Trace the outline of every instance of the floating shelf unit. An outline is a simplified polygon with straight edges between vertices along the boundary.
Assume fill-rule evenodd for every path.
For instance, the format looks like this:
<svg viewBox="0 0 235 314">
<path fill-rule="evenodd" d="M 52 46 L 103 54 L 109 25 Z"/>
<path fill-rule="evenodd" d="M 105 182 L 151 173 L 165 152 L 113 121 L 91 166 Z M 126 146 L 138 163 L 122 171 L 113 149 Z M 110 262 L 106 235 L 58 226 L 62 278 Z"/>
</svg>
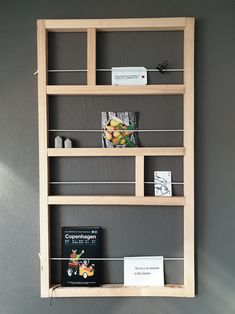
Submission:
<svg viewBox="0 0 235 314">
<path fill-rule="evenodd" d="M 39 164 L 40 186 L 40 243 L 41 297 L 93 297 L 148 296 L 191 297 L 195 296 L 194 269 L 194 21 L 193 17 L 176 18 L 117 19 L 67 20 L 38 20 L 37 24 L 38 46 L 38 104 L 39 126 Z M 162 287 L 126 287 L 122 285 L 106 284 L 96 288 L 59 287 L 55 288 L 50 281 L 50 238 L 49 215 L 50 205 L 119 205 L 184 206 L 184 281 L 182 285 L 166 285 Z M 48 148 L 48 95 L 159 95 L 183 95 L 183 116 L 184 130 L 183 147 L 148 147 L 115 149 L 97 148 L 80 148 L 62 149 Z M 96 85 L 96 32 L 167 31 L 180 31 L 184 31 L 184 77 L 183 84 L 150 85 L 144 86 L 122 86 Z M 72 157 L 86 156 L 133 156 L 135 160 L 135 196 L 49 196 L 49 157 Z M 87 85 L 48 85 L 47 50 L 47 38 L 48 32 L 87 32 Z M 144 196 L 144 156 L 182 156 L 184 161 L 184 197 L 152 197 Z"/>
</svg>

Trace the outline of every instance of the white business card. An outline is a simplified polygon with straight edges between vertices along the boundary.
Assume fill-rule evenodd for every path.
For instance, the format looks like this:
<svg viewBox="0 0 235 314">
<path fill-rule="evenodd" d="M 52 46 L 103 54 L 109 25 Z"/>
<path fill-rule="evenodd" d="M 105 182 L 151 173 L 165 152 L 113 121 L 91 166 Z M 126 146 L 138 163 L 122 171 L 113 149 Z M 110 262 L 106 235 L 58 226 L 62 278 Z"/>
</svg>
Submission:
<svg viewBox="0 0 235 314">
<path fill-rule="evenodd" d="M 145 256 L 143 257 L 124 257 L 124 285 L 127 286 L 164 286 L 164 267 L 163 256 Z"/>
<path fill-rule="evenodd" d="M 154 183 L 155 196 L 172 196 L 172 184 L 171 175 L 171 171 L 154 171 L 154 179 L 155 185 Z"/>
<path fill-rule="evenodd" d="M 112 85 L 146 85 L 147 83 L 147 69 L 144 67 L 112 67 Z"/>
</svg>

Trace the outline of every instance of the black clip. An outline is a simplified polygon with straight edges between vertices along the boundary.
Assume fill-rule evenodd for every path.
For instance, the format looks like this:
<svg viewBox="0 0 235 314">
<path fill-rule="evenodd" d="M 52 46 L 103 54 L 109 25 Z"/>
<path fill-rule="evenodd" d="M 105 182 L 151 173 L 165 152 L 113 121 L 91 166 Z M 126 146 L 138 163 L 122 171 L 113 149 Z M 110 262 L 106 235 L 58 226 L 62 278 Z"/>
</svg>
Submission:
<svg viewBox="0 0 235 314">
<path fill-rule="evenodd" d="M 166 71 L 166 67 L 167 69 L 169 62 L 168 64 L 168 60 L 166 60 L 163 62 L 158 64 L 156 68 L 157 69 L 158 69 L 161 74 L 164 74 Z"/>
</svg>

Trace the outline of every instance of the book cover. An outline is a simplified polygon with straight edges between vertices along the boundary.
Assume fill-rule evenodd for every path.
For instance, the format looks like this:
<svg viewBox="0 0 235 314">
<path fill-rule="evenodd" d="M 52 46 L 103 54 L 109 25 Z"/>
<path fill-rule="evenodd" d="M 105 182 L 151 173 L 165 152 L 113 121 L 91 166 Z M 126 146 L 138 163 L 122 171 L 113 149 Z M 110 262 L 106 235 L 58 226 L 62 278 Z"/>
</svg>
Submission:
<svg viewBox="0 0 235 314">
<path fill-rule="evenodd" d="M 101 279 L 101 262 L 96 260 L 92 260 L 92 258 L 97 258 L 101 257 L 101 227 L 94 227 L 62 227 L 62 257 L 68 259 L 62 261 L 62 265 L 61 284 L 63 286 L 79 286 L 77 287 L 99 286 Z"/>
</svg>

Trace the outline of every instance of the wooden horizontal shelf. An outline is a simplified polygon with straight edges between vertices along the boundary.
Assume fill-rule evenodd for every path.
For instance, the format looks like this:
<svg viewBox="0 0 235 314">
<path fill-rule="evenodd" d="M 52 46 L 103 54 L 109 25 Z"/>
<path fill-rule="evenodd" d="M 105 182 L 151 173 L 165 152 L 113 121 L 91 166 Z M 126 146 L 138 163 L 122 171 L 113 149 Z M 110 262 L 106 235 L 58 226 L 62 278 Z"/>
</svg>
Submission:
<svg viewBox="0 0 235 314">
<path fill-rule="evenodd" d="M 103 156 L 101 157 L 124 156 L 185 156 L 185 147 L 138 147 L 136 148 L 48 148 L 48 157 L 81 157 L 83 156 L 88 157 Z"/>
<path fill-rule="evenodd" d="M 48 196 L 48 204 L 51 205 L 139 205 L 154 206 L 152 205 L 159 206 L 185 206 L 185 198 L 180 196 L 171 197 L 141 196 L 121 196 L 117 195 L 111 196 L 100 196 L 102 195 L 97 196 L 93 195 L 88 196 L 78 195 L 80 196 L 74 195 L 55 195 L 51 196 Z"/>
<path fill-rule="evenodd" d="M 53 19 L 45 20 L 45 27 L 47 31 L 54 32 L 86 32 L 89 28 L 93 29 L 94 28 L 98 31 L 106 31 L 110 32 L 115 31 L 165 31 L 184 30 L 186 24 L 187 18 L 183 17 L 179 18 L 180 17 L 175 18 L 174 17 L 170 18 L 152 18 L 144 19 L 140 18 L 124 19 L 75 19 L 77 20 L 69 19 L 59 20 Z"/>
<path fill-rule="evenodd" d="M 138 286 L 128 287 L 121 284 L 106 284 L 99 287 L 58 287 L 53 290 L 53 286 L 51 287 L 50 292 L 50 296 L 57 297 L 127 297 L 134 296 L 132 297 L 147 296 L 161 296 L 172 297 L 170 296 L 179 297 L 186 297 L 186 291 L 183 285 L 166 285 L 163 287 Z"/>
<path fill-rule="evenodd" d="M 185 88 L 183 84 L 169 84 L 167 85 L 156 85 L 134 86 L 123 86 L 101 85 L 97 85 L 91 86 L 93 85 L 48 85 L 46 89 L 48 95 L 181 95 L 185 93 Z"/>
</svg>

